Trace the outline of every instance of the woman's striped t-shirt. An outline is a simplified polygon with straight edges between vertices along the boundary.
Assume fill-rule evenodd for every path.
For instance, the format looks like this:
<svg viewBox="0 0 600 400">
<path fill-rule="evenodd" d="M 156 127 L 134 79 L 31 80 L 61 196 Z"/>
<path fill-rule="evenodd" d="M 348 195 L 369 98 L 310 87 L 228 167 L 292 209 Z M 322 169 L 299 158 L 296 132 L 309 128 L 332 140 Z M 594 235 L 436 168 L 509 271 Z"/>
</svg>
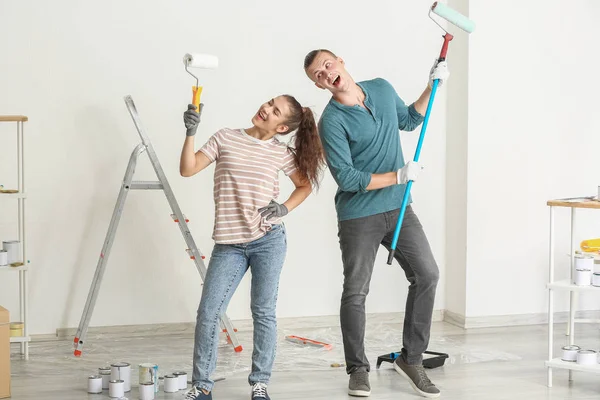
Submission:
<svg viewBox="0 0 600 400">
<path fill-rule="evenodd" d="M 267 221 L 257 211 L 279 197 L 279 171 L 283 171 L 287 177 L 296 170 L 294 156 L 288 145 L 274 138 L 265 141 L 250 136 L 242 129 L 224 128 L 215 133 L 200 149 L 212 163 L 216 161 L 214 182 L 215 221 L 213 231 L 213 239 L 220 244 L 231 244 L 246 243 L 260 238 L 275 224 L 281 223 L 281 219 L 271 219 Z"/>
</svg>

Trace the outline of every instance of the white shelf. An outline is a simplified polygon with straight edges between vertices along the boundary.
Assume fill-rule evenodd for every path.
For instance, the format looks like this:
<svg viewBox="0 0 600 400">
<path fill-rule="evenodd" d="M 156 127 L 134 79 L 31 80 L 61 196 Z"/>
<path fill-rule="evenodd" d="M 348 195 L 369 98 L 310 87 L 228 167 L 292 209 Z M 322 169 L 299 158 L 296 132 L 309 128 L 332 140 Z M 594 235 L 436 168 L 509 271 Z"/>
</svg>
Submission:
<svg viewBox="0 0 600 400">
<path fill-rule="evenodd" d="M 26 233 L 25 219 L 26 209 L 26 202 L 23 200 L 27 198 L 24 171 L 25 171 L 24 132 L 24 122 L 29 120 L 26 116 L 0 116 L 0 122 L 16 122 L 17 146 L 16 156 L 17 160 L 16 183 L 11 184 L 7 187 L 1 187 L 0 198 L 0 202 L 4 199 L 17 199 L 19 206 L 17 210 L 18 230 L 18 235 L 14 238 L 19 240 L 19 254 L 25 264 L 19 267 L 4 266 L 0 268 L 0 272 L 5 271 L 19 271 L 18 277 L 19 307 L 19 311 L 12 310 L 10 315 L 24 323 L 23 337 L 10 337 L 10 343 L 20 343 L 20 353 L 24 356 L 25 360 L 29 360 L 29 344 L 30 340 L 28 329 L 29 324 L 28 301 L 28 252 L 28 239 Z M 14 193 L 8 193 L 4 191 L 17 191 Z M 4 299 L 0 297 L 0 303 Z"/>
<path fill-rule="evenodd" d="M 29 269 L 28 265 L 24 265 L 22 266 L 17 267 L 5 266 L 0 266 L 0 272 L 20 271 L 25 271 Z"/>
<path fill-rule="evenodd" d="M 548 289 L 558 290 L 562 290 L 576 292 L 592 292 L 596 291 L 600 294 L 600 287 L 592 286 L 593 285 L 587 286 L 580 286 L 573 284 L 571 284 L 569 280 L 562 280 L 560 281 L 556 281 L 552 283 L 547 284 Z"/>
<path fill-rule="evenodd" d="M 27 193 L 0 193 L 0 199 L 5 198 L 17 198 L 26 199 L 27 197 Z"/>
<path fill-rule="evenodd" d="M 575 371 L 600 373 L 600 364 L 597 363 L 592 365 L 582 365 L 575 362 L 571 362 L 565 361 L 559 358 L 555 358 L 550 361 L 545 362 L 546 367 L 566 369 Z"/>
<path fill-rule="evenodd" d="M 10 337 L 10 342 L 13 343 L 24 343 L 29 342 L 31 341 L 31 337 Z"/>
</svg>

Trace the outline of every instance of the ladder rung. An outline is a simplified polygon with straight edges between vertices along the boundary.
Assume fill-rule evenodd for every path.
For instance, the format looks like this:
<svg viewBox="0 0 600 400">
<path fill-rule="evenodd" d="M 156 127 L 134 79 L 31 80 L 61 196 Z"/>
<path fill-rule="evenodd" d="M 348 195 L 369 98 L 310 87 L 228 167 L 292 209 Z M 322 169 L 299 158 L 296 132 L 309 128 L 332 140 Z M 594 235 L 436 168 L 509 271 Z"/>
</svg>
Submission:
<svg viewBox="0 0 600 400">
<path fill-rule="evenodd" d="M 161 190 L 163 189 L 163 185 L 161 182 L 157 181 L 133 181 L 129 187 L 130 190 Z"/>
</svg>

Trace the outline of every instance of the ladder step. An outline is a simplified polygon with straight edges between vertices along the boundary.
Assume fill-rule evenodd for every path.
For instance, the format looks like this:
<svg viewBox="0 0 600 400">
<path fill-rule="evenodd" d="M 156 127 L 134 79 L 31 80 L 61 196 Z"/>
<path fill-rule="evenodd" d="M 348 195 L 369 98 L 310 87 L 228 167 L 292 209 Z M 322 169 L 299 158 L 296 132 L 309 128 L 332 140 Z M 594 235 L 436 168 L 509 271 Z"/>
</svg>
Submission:
<svg viewBox="0 0 600 400">
<path fill-rule="evenodd" d="M 164 188 L 162 183 L 158 181 L 134 181 L 130 184 L 129 189 L 132 190 L 163 190 L 163 187 Z"/>
</svg>

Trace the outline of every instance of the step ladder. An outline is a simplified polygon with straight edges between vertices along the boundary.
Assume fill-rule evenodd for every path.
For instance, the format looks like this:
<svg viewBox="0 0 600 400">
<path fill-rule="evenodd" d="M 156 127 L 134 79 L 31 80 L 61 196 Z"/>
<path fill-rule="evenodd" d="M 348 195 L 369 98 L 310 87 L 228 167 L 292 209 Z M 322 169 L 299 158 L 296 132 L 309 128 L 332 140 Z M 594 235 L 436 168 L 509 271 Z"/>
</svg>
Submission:
<svg viewBox="0 0 600 400">
<path fill-rule="evenodd" d="M 113 213 L 91 286 L 76 335 L 74 339 L 74 355 L 80 358 L 87 333 L 88 327 L 98 294 L 100 285 L 115 236 L 119 221 L 122 214 L 128 192 L 132 190 L 163 190 L 173 212 L 170 217 L 178 224 L 187 246 L 186 252 L 194 262 L 204 282 L 206 274 L 206 267 L 204 263 L 205 256 L 198 250 L 187 225 L 188 221 L 182 213 L 150 141 L 143 127 L 135 105 L 131 96 L 126 96 L 124 100 L 138 132 L 141 138 L 142 142 L 136 146 L 131 155 Z M 157 175 L 159 181 L 133 181 L 133 177 L 138 158 L 143 152 L 146 152 Z M 225 312 L 220 321 L 221 330 L 226 334 L 228 343 L 232 344 L 235 352 L 241 352 L 242 348 L 236 334 L 237 330 L 233 326 Z"/>
</svg>

